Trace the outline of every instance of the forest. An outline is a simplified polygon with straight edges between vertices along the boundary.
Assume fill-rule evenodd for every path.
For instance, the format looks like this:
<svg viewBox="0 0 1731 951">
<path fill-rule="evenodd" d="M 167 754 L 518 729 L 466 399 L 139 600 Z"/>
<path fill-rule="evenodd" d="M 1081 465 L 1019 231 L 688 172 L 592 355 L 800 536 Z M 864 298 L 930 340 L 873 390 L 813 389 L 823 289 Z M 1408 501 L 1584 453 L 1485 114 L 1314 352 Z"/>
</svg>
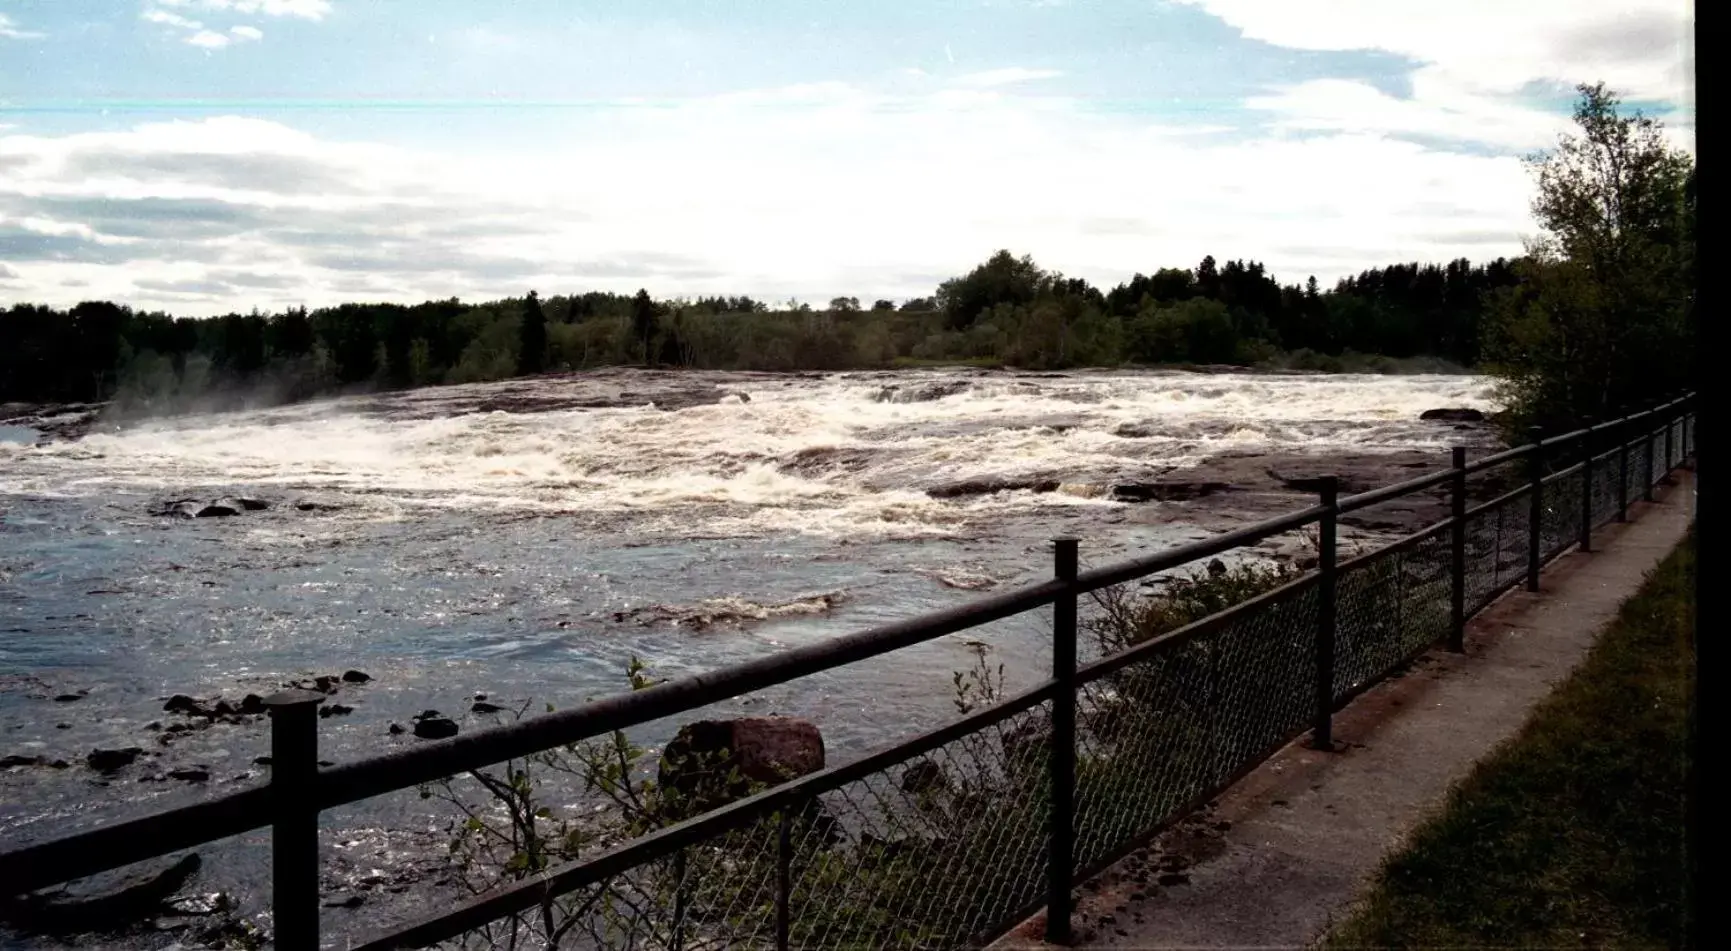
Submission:
<svg viewBox="0 0 1731 951">
<path fill-rule="evenodd" d="M 1203 259 L 1195 268 L 1162 268 L 1107 290 L 1043 269 L 1028 257 L 1001 250 L 968 273 L 943 282 L 931 296 L 898 302 L 838 297 L 821 308 L 795 302 L 773 306 L 746 296 L 656 300 L 644 289 L 633 295 L 590 292 L 467 303 L 454 299 L 415 304 L 355 303 L 323 308 L 191 318 L 91 301 L 63 310 L 20 302 L 0 314 L 0 402 L 43 403 L 113 401 L 145 412 L 287 402 L 336 393 L 492 380 L 521 375 L 618 365 L 757 370 L 836 370 L 955 363 L 1046 369 L 1135 365 L 1238 365 L 1333 371 L 1387 371 L 1414 364 L 1434 368 L 1473 367 L 1481 361 L 1481 323 L 1491 294 L 1518 283 L 1516 262 L 1403 264 L 1367 270 L 1327 288 L 1279 284 L 1258 261 Z"/>
</svg>

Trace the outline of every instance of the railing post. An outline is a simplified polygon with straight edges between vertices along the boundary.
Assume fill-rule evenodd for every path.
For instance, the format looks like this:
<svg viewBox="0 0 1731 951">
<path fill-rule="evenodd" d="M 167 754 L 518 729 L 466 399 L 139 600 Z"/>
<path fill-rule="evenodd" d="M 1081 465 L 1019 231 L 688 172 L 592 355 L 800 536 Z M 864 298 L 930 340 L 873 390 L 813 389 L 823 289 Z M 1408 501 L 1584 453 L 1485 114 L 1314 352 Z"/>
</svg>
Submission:
<svg viewBox="0 0 1731 951">
<path fill-rule="evenodd" d="M 275 931 L 273 946 L 280 951 L 315 951 L 319 946 L 319 851 L 317 834 L 318 810 L 310 806 L 313 782 L 318 768 L 317 709 L 326 697 L 320 692 L 287 689 L 264 700 L 271 719 L 271 764 L 270 785 L 274 820 L 272 828 L 272 913 Z"/>
<path fill-rule="evenodd" d="M 1451 510 L 1451 619 L 1449 650 L 1458 653 L 1464 651 L 1465 599 L 1466 528 L 1465 522 L 1467 486 L 1466 471 L 1466 447 L 1457 446 L 1452 449 Z"/>
<path fill-rule="evenodd" d="M 1656 443 L 1658 434 L 1650 412 L 1643 429 L 1643 441 L 1642 500 L 1651 503 L 1654 499 L 1655 480 L 1653 474 L 1656 451 Z"/>
<path fill-rule="evenodd" d="M 1630 472 L 1628 444 L 1632 424 L 1625 414 L 1612 428 L 1617 438 L 1618 454 L 1617 522 L 1626 522 L 1628 513 L 1628 485 Z"/>
<path fill-rule="evenodd" d="M 1674 467 L 1673 462 L 1673 453 L 1674 449 L 1673 432 L 1676 427 L 1676 415 L 1668 415 L 1664 424 L 1664 463 L 1663 470 L 1665 484 L 1673 484 L 1672 472 Z M 1674 413 L 1675 406 L 1671 409 Z"/>
<path fill-rule="evenodd" d="M 1335 749 L 1332 737 L 1332 714 L 1334 699 L 1334 681 L 1336 622 L 1338 479 L 1331 475 L 1316 479 L 1321 503 L 1325 510 L 1319 522 L 1319 545 L 1318 622 L 1315 646 L 1315 719 L 1311 744 L 1312 749 L 1331 751 Z"/>
<path fill-rule="evenodd" d="M 1051 807 L 1048 820 L 1048 908 L 1046 938 L 1050 943 L 1065 944 L 1071 940 L 1072 897 L 1074 865 L 1076 725 L 1077 596 L 1068 592 L 1054 600 L 1053 678 L 1059 686 L 1052 705 L 1049 769 Z M 1079 573 L 1079 541 L 1074 538 L 1054 539 L 1054 577 L 1061 581 L 1073 581 Z"/>
<path fill-rule="evenodd" d="M 1583 552 L 1592 552 L 1591 540 L 1594 517 L 1594 489 L 1595 429 L 1590 425 L 1582 434 L 1581 464 L 1582 468 L 1582 500 L 1580 518 L 1579 550 Z"/>
<path fill-rule="evenodd" d="M 1541 429 L 1535 426 L 1529 428 L 1529 437 L 1533 446 L 1533 451 L 1530 457 L 1530 485 L 1527 568 L 1526 587 L 1529 592 L 1537 592 L 1539 588 L 1543 507 L 1544 450 Z"/>
</svg>

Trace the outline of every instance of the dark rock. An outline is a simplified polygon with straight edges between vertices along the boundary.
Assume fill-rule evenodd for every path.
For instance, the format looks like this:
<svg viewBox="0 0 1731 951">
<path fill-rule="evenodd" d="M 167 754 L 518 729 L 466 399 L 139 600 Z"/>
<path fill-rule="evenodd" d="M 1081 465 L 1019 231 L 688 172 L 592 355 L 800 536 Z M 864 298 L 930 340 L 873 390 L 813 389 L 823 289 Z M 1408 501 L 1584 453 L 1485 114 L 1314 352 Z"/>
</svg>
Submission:
<svg viewBox="0 0 1731 951">
<path fill-rule="evenodd" d="M 657 773 L 660 786 L 684 795 L 694 810 L 708 810 L 748 794 L 753 784 L 774 785 L 823 769 L 826 749 L 817 725 L 802 719 L 774 716 L 699 721 L 682 726 L 672 741 L 667 744 Z"/>
<path fill-rule="evenodd" d="M 264 714 L 266 710 L 262 697 L 255 694 L 246 694 L 236 709 L 239 714 L 246 715 L 257 715 Z"/>
<path fill-rule="evenodd" d="M 336 692 L 341 682 L 339 677 L 332 675 L 321 675 L 313 679 L 313 689 L 327 694 Z"/>
<path fill-rule="evenodd" d="M 190 696 L 177 694 L 169 698 L 162 709 L 166 712 L 175 713 L 182 713 L 197 716 L 210 716 L 204 702 Z"/>
<path fill-rule="evenodd" d="M 1207 571 L 1210 576 L 1215 577 L 1224 576 L 1227 572 L 1227 566 L 1218 558 L 1214 558 L 1209 561 L 1207 565 Z"/>
<path fill-rule="evenodd" d="M 494 714 L 503 712 L 504 708 L 498 705 L 488 702 L 482 701 L 477 701 L 472 704 L 470 712 L 473 714 Z"/>
<path fill-rule="evenodd" d="M 459 732 L 459 727 L 456 722 L 446 717 L 435 714 L 431 716 L 422 716 L 415 719 L 413 730 L 415 736 L 425 739 L 442 739 L 456 736 Z"/>
<path fill-rule="evenodd" d="M 478 692 L 473 695 L 473 700 L 478 701 L 483 701 L 488 699 L 488 695 L 484 693 Z"/>
<path fill-rule="evenodd" d="M 185 885 L 200 868 L 201 860 L 197 854 L 188 854 L 161 871 L 129 878 L 114 887 L 95 894 L 78 894 L 65 890 L 0 900 L 0 917 L 27 929 L 53 933 L 116 932 L 140 919 L 158 912 L 165 902 Z"/>
<path fill-rule="evenodd" d="M 87 694 L 81 693 L 68 693 L 55 696 L 53 699 L 57 702 L 65 703 L 74 702 L 84 699 Z"/>
<path fill-rule="evenodd" d="M 325 718 L 350 714 L 355 709 L 351 706 L 333 703 L 320 706 L 318 714 L 320 718 Z"/>
<path fill-rule="evenodd" d="M 136 747 L 114 749 L 97 749 L 88 754 L 86 762 L 89 767 L 100 772 L 113 772 L 133 763 L 144 750 Z"/>
<path fill-rule="evenodd" d="M 154 516 L 167 517 L 192 518 L 202 506 L 202 501 L 194 499 L 174 499 L 157 503 L 148 509 L 148 513 Z"/>
<path fill-rule="evenodd" d="M 1030 491 L 1038 493 L 1049 493 L 1057 490 L 1061 483 L 1054 479 L 1027 479 L 979 478 L 931 487 L 926 490 L 927 496 L 938 499 L 945 499 L 997 493 L 1008 491 Z"/>
<path fill-rule="evenodd" d="M 245 497 L 237 497 L 231 500 L 237 503 L 246 511 L 260 511 L 269 509 L 271 504 L 269 501 L 260 499 Z"/>
<path fill-rule="evenodd" d="M 198 518 L 227 517 L 236 516 L 245 510 L 240 503 L 233 500 L 219 500 L 198 508 L 193 515 Z"/>
<path fill-rule="evenodd" d="M 16 767 L 41 765 L 43 761 L 41 756 L 13 754 L 0 758 L 0 769 Z"/>
<path fill-rule="evenodd" d="M 367 683 L 373 679 L 370 675 L 358 670 L 351 669 L 344 672 L 341 676 L 341 680 L 346 683 L 357 684 Z"/>
<path fill-rule="evenodd" d="M 1438 408 L 1424 411 L 1419 417 L 1421 421 L 1438 421 L 1456 423 L 1478 423 L 1485 422 L 1487 417 L 1482 411 L 1470 408 Z"/>
<path fill-rule="evenodd" d="M 50 768 L 57 769 L 65 769 L 70 768 L 70 763 L 63 759 L 56 759 L 45 764 Z"/>
<path fill-rule="evenodd" d="M 307 500 L 300 500 L 293 504 L 298 511 L 307 512 L 327 512 L 340 510 L 341 506 L 329 503 Z"/>
<path fill-rule="evenodd" d="M 210 774 L 208 768 L 200 766 L 172 770 L 167 774 L 169 778 L 189 782 L 205 782 L 209 780 Z"/>
<path fill-rule="evenodd" d="M 966 381 L 942 381 L 940 382 L 899 384 L 882 387 L 873 397 L 875 402 L 909 403 L 934 401 L 963 392 L 970 386 Z"/>
<path fill-rule="evenodd" d="M 387 732 L 391 735 L 399 735 L 405 732 L 405 728 L 397 723 L 393 722 L 389 724 Z"/>
<path fill-rule="evenodd" d="M 271 766 L 273 761 L 271 756 L 263 755 L 254 758 L 252 762 L 256 765 L 265 766 Z"/>
<path fill-rule="evenodd" d="M 1157 880 L 1158 884 L 1162 886 L 1172 886 L 1189 883 L 1189 875 L 1181 872 L 1169 872 L 1159 876 Z"/>
<path fill-rule="evenodd" d="M 1148 483 L 1132 483 L 1113 485 L 1112 498 L 1116 501 L 1136 503 L 1149 501 L 1170 502 L 1190 501 L 1229 491 L 1233 488 L 1229 483 L 1219 481 L 1174 479 Z"/>
</svg>

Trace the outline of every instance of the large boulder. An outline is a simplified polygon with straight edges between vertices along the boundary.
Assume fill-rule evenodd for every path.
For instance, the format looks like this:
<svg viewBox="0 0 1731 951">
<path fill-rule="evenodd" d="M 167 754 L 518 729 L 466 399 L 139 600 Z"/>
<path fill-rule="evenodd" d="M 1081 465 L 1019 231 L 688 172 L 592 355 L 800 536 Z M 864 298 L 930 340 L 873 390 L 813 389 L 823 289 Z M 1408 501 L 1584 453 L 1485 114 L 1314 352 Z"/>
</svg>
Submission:
<svg viewBox="0 0 1731 951">
<path fill-rule="evenodd" d="M 192 852 L 163 867 L 121 879 L 98 891 L 74 891 L 69 888 L 0 899 L 0 919 L 29 930 L 58 934 L 116 932 L 145 917 L 165 910 L 165 903 L 197 873 L 202 863 L 199 855 Z"/>
<path fill-rule="evenodd" d="M 773 716 L 699 721 L 684 725 L 667 746 L 660 762 L 658 780 L 661 788 L 679 794 L 686 814 L 710 810 L 749 794 L 755 785 L 773 786 L 824 768 L 825 750 L 822 735 L 816 725 L 803 719 Z"/>
</svg>

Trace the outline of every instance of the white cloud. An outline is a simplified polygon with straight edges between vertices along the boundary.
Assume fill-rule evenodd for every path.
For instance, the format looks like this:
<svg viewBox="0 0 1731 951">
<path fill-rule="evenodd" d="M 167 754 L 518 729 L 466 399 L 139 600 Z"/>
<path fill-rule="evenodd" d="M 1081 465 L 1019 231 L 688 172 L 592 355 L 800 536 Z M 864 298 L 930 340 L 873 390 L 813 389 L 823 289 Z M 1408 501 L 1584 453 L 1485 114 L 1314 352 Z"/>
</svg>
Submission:
<svg viewBox="0 0 1731 951">
<path fill-rule="evenodd" d="M 1201 8 L 1243 31 L 1247 37 L 1286 47 L 1313 50 L 1385 49 L 1433 66 L 1454 86 L 1486 92 L 1514 92 L 1530 82 L 1556 82 L 1566 86 L 1601 79 L 1633 96 L 1678 100 L 1688 94 L 1693 78 L 1679 68 L 1692 47 L 1692 4 L 1686 0 L 1460 0 L 1452 2 L 1389 2 L 1385 0 L 1175 0 Z"/>
<path fill-rule="evenodd" d="M 302 301 L 316 305 L 356 296 L 404 300 L 596 288 L 664 294 L 749 293 L 767 298 L 903 297 L 921 294 L 1002 246 L 1033 254 L 1042 264 L 1109 285 L 1160 266 L 1193 264 L 1204 255 L 1258 258 L 1289 283 L 1314 273 L 1324 281 L 1385 261 L 1517 254 L 1529 220 L 1530 181 L 1516 158 L 1439 152 L 1379 135 L 1178 136 L 1134 119 L 1091 113 L 1062 98 L 1016 98 L 981 89 L 892 97 L 838 83 L 698 99 L 673 108 L 616 108 L 575 118 L 535 156 L 512 149 L 461 157 L 321 139 L 276 122 L 239 118 L 148 124 L 124 132 L 1 137 L 0 242 L 31 298 L 102 295 L 191 314 Z M 48 234 L 49 224 L 80 229 Z"/>
<path fill-rule="evenodd" d="M 273 17 L 293 17 L 312 20 L 320 20 L 331 12 L 332 4 L 329 0 L 154 0 L 163 6 L 183 8 L 196 7 L 214 11 L 230 12 L 247 15 L 260 14 Z"/>
<path fill-rule="evenodd" d="M 1292 130 L 1369 132 L 1464 141 L 1506 149 L 1527 150 L 1549 146 L 1567 123 L 1557 106 L 1573 96 L 1572 85 L 1602 80 L 1626 97 L 1663 101 L 1676 108 L 1660 110 L 1675 144 L 1688 150 L 1693 145 L 1692 13 L 1688 0 L 1463 0 L 1453 3 L 1391 3 L 1386 0 L 1174 0 L 1201 8 L 1240 29 L 1247 37 L 1285 47 L 1309 50 L 1379 50 L 1413 59 L 1410 97 L 1391 96 L 1363 82 L 1336 79 L 1314 80 L 1250 99 L 1246 105 L 1275 114 L 1277 126 Z M 1557 91 L 1549 104 L 1522 99 L 1535 87 Z"/>
<path fill-rule="evenodd" d="M 36 39 L 44 37 L 44 33 L 24 30 L 7 14 L 0 12 L 0 39 Z"/>
<path fill-rule="evenodd" d="M 986 88 L 1003 86 L 1044 79 L 1055 78 L 1063 75 L 1062 71 L 1049 69 L 1038 69 L 1019 67 L 1008 67 L 963 75 L 955 80 L 958 85 L 977 88 Z"/>
<path fill-rule="evenodd" d="M 225 33 L 220 27 L 207 26 L 205 22 L 173 11 L 177 9 L 203 9 L 222 15 L 293 17 L 318 21 L 330 12 L 331 4 L 326 0 L 146 0 L 141 16 L 144 20 L 181 31 L 183 42 L 208 50 L 222 49 L 234 43 L 260 41 L 264 31 L 251 24 L 231 25 Z"/>
</svg>

